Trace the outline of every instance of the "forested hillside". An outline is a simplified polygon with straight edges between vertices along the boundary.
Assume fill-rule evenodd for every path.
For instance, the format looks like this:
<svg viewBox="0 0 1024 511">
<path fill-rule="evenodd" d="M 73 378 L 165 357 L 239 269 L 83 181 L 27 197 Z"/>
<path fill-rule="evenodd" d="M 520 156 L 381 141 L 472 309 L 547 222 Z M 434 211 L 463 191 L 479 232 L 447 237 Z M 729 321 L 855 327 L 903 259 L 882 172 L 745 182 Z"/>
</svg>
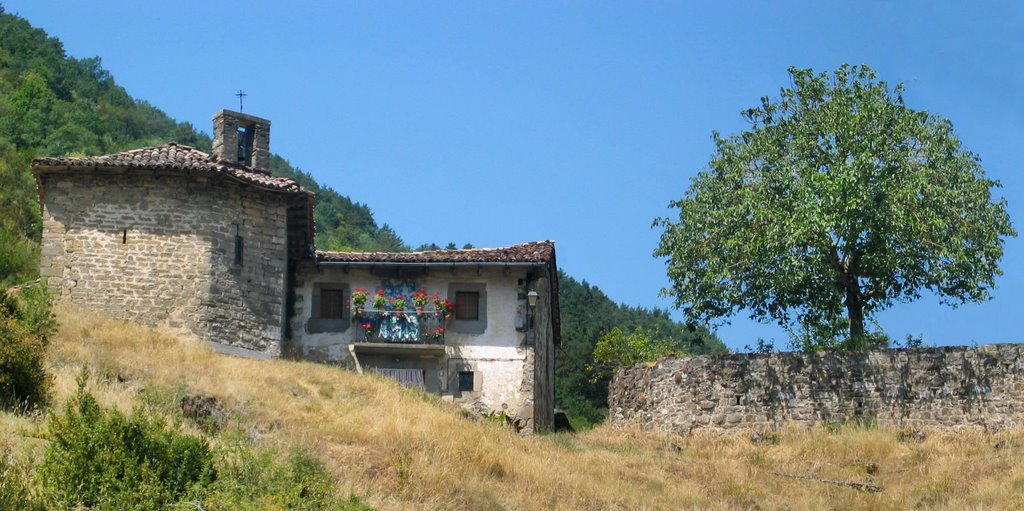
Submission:
<svg viewBox="0 0 1024 511">
<path fill-rule="evenodd" d="M 674 345 L 685 346 L 688 353 L 726 353 L 727 349 L 718 337 L 703 327 L 688 326 L 672 320 L 667 311 L 659 309 L 650 310 L 617 304 L 596 287 L 560 272 L 559 295 L 562 312 L 562 348 L 556 355 L 556 404 L 567 411 L 574 424 L 585 426 L 598 423 L 607 416 L 608 374 L 592 370 L 594 347 L 600 337 L 615 327 L 628 332 L 641 327 L 661 339 L 670 339 Z"/>
<path fill-rule="evenodd" d="M 78 59 L 66 55 L 61 42 L 16 16 L 4 13 L 0 6 L 0 248 L 0 287 L 36 278 L 40 221 L 36 184 L 28 168 L 33 157 L 73 154 L 96 155 L 172 141 L 210 150 L 210 137 L 187 123 L 178 123 L 154 106 L 131 97 L 101 65 L 99 57 Z M 607 379 L 595 379 L 590 369 L 594 346 L 600 336 L 615 326 L 627 332 L 640 326 L 660 336 L 693 345 L 692 352 L 725 352 L 723 343 L 703 328 L 690 328 L 670 319 L 666 311 L 642 309 L 618 305 L 595 287 L 561 273 L 560 292 L 562 307 L 563 345 L 558 355 L 556 403 L 586 424 L 601 421 L 606 409 Z M 311 175 L 290 165 L 282 156 L 272 156 L 271 172 L 292 178 L 316 194 L 317 248 L 333 250 L 402 251 L 411 249 L 388 224 L 378 225 L 369 207 L 318 184 Z"/>
</svg>

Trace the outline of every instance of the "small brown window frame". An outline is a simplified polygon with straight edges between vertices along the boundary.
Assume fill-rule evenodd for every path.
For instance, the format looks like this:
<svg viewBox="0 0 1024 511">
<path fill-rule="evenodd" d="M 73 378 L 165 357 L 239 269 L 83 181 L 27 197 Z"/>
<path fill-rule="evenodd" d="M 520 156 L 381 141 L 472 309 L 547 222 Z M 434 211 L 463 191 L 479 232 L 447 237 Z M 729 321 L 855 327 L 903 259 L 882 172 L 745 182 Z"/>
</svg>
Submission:
<svg viewBox="0 0 1024 511">
<path fill-rule="evenodd" d="M 479 321 L 480 317 L 479 305 L 480 299 L 480 293 L 477 291 L 455 291 L 455 319 L 461 321 Z"/>
<path fill-rule="evenodd" d="M 477 319 L 461 319 L 454 313 L 451 320 L 446 323 L 446 327 L 450 332 L 474 335 L 480 335 L 485 333 L 487 328 L 487 298 L 486 283 L 474 282 L 453 282 L 448 284 L 448 299 L 454 303 L 458 313 L 458 297 L 460 293 L 470 292 L 477 293 Z"/>
<path fill-rule="evenodd" d="M 344 319 L 345 315 L 345 289 L 333 289 L 329 288 L 320 290 L 318 318 L 323 319 Z"/>
<path fill-rule="evenodd" d="M 310 316 L 306 324 L 307 333 L 339 333 L 347 331 L 352 321 L 349 303 L 350 291 L 349 284 L 343 283 L 326 282 L 328 283 L 314 283 L 310 311 Z M 341 295 L 340 317 L 320 317 L 325 308 L 321 302 L 325 290 L 331 296 Z M 328 306 L 328 310 L 333 309 Z"/>
</svg>

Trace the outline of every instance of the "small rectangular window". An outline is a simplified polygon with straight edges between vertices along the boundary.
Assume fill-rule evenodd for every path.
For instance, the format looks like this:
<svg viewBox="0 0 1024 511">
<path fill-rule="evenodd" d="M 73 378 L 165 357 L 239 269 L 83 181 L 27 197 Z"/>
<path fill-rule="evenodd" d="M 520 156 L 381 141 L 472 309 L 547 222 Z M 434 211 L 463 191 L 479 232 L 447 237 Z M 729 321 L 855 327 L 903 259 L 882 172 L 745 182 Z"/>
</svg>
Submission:
<svg viewBox="0 0 1024 511">
<path fill-rule="evenodd" d="M 347 284 L 334 282 L 314 283 L 309 308 L 309 318 L 306 325 L 306 331 L 310 333 L 338 333 L 346 331 L 352 323 L 350 320 L 349 303 L 350 292 Z"/>
<path fill-rule="evenodd" d="M 460 371 L 458 375 L 458 390 L 461 392 L 472 392 L 474 389 L 474 373 L 471 371 Z"/>
<path fill-rule="evenodd" d="M 320 307 L 319 318 L 326 319 L 342 319 L 344 314 L 345 296 L 345 291 L 342 289 L 322 289 L 319 302 Z"/>
<path fill-rule="evenodd" d="M 479 304 L 479 292 L 461 291 L 455 293 L 456 298 L 455 309 L 455 320 L 464 320 L 475 321 L 480 319 Z"/>
</svg>

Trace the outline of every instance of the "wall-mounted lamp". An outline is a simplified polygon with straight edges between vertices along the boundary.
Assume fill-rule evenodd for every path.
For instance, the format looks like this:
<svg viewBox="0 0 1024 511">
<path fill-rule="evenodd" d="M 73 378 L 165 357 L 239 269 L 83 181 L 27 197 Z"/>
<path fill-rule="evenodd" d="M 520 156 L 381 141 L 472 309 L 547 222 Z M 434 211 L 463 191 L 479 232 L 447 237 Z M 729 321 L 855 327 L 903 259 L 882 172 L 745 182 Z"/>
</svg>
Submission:
<svg viewBox="0 0 1024 511">
<path fill-rule="evenodd" d="M 527 294 L 527 302 L 528 306 L 527 317 L 527 345 L 533 345 L 533 334 L 535 310 L 539 295 L 535 290 L 530 290 Z"/>
</svg>

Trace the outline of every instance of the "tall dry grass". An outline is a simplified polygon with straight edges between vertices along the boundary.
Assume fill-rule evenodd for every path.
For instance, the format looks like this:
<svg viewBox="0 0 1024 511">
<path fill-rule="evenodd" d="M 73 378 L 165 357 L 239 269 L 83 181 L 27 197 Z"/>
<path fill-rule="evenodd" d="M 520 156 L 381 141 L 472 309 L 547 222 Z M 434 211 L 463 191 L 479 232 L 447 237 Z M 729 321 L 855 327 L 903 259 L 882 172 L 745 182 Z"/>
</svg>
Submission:
<svg viewBox="0 0 1024 511">
<path fill-rule="evenodd" d="M 341 489 L 360 495 L 381 510 L 433 509 L 577 509 L 582 510 L 715 509 L 1024 509 L 1024 432 L 932 434 L 922 440 L 903 438 L 896 432 L 857 427 L 784 430 L 755 443 L 748 435 L 720 436 L 701 434 L 683 437 L 601 427 L 581 434 L 521 437 L 486 421 L 473 419 L 453 405 L 376 377 L 311 363 L 284 361 L 256 361 L 223 356 L 165 333 L 64 309 L 60 312 L 61 329 L 48 354 L 58 403 L 74 392 L 76 377 L 84 365 L 92 368 L 95 394 L 102 404 L 129 410 L 141 401 L 164 402 L 169 410 L 182 394 L 205 394 L 217 397 L 227 408 L 231 424 L 272 445 L 303 445 L 318 455 L 339 479 Z M 0 418 L 0 442 L 19 443 L 38 452 L 43 421 L 9 416 Z M 872 483 L 883 488 L 880 493 L 862 492 L 838 483 Z"/>
</svg>

